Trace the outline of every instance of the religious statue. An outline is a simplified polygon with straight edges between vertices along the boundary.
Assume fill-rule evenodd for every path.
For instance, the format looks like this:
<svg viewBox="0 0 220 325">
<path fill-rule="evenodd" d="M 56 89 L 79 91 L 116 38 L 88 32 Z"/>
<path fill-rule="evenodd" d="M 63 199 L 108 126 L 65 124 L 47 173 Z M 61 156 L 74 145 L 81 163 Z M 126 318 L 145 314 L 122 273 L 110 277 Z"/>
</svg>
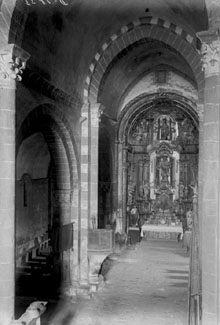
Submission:
<svg viewBox="0 0 220 325">
<path fill-rule="evenodd" d="M 136 142 L 141 142 L 143 137 L 143 129 L 141 125 L 139 123 L 136 127 L 135 131 L 133 135 L 133 137 L 138 141 Z"/>
<path fill-rule="evenodd" d="M 128 187 L 128 200 L 127 204 L 130 205 L 133 203 L 133 199 L 135 192 L 135 184 L 129 184 Z"/>
<path fill-rule="evenodd" d="M 167 123 L 167 119 L 165 118 L 163 118 L 161 128 L 161 140 L 169 140 L 170 132 L 170 128 L 168 124 Z"/>
<path fill-rule="evenodd" d="M 189 185 L 192 189 L 193 191 L 193 195 L 198 195 L 198 187 L 196 182 L 193 186 L 193 184 Z"/>
<path fill-rule="evenodd" d="M 143 189 L 144 195 L 144 199 L 147 199 L 148 197 L 149 192 L 150 188 L 149 184 L 146 182 L 144 182 Z"/>
<path fill-rule="evenodd" d="M 182 200 L 184 198 L 185 188 L 185 187 L 182 182 L 180 182 L 179 187 L 179 196 Z"/>
<path fill-rule="evenodd" d="M 193 214 L 192 210 L 188 210 L 186 214 L 187 228 L 187 230 L 192 230 L 193 223 L 192 216 L 193 218 Z"/>
<path fill-rule="evenodd" d="M 130 221 L 130 225 L 133 226 L 137 226 L 138 224 L 139 217 L 139 213 L 138 209 L 136 205 L 134 205 L 132 209 L 130 211 L 130 217 L 131 215 Z"/>
<path fill-rule="evenodd" d="M 143 140 L 142 138 L 143 142 L 144 142 L 148 141 L 149 135 L 149 127 L 147 122 L 146 119 L 144 119 L 141 121 L 142 129 L 142 136 Z"/>
<path fill-rule="evenodd" d="M 161 181 L 165 183 L 169 183 L 169 176 L 171 165 L 170 161 L 168 161 L 168 157 L 166 156 L 164 156 L 161 161 L 159 167 L 159 168 L 161 172 Z"/>
</svg>

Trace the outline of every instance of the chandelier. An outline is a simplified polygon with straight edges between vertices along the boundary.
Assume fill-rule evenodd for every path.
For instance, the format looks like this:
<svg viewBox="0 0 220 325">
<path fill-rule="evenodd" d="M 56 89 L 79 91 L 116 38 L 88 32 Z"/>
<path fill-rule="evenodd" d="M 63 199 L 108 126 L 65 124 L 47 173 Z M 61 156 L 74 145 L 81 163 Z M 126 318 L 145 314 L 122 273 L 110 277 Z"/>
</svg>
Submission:
<svg viewBox="0 0 220 325">
<path fill-rule="evenodd" d="M 63 5 L 67 6 L 69 4 L 64 0 L 25 0 L 26 4 L 27 5 L 29 6 L 34 5 L 38 3 L 40 3 L 44 5 L 49 4 L 49 5 L 52 4 L 57 3 L 57 2 Z"/>
</svg>

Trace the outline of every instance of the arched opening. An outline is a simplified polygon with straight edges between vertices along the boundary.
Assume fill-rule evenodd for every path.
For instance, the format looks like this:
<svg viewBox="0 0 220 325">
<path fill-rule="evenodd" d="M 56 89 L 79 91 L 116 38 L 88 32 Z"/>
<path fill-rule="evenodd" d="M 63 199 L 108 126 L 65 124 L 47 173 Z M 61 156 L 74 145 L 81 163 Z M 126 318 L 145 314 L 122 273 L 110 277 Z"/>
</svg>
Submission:
<svg viewBox="0 0 220 325">
<path fill-rule="evenodd" d="M 77 196 L 74 191 L 78 186 L 74 183 L 76 175 L 76 162 L 74 163 L 74 153 L 71 147 L 71 142 L 67 143 L 68 135 L 58 118 L 54 118 L 45 112 L 43 115 L 40 108 L 32 112 L 23 123 L 21 130 L 20 144 L 17 150 L 16 173 L 16 276 L 16 290 L 17 296 L 37 297 L 43 299 L 58 297 L 61 293 L 66 293 L 70 288 L 74 280 L 74 276 L 77 271 L 73 269 L 74 262 L 73 249 L 74 244 L 73 229 L 74 219 L 78 216 L 73 214 L 72 202 L 76 203 Z"/>
<path fill-rule="evenodd" d="M 188 292 L 188 278 L 192 279 L 191 269 L 197 264 L 197 274 L 199 279 L 199 268 L 198 241 L 196 242 L 189 268 L 189 244 L 192 228 L 192 209 L 195 215 L 196 225 L 194 233 L 198 239 L 197 204 L 194 200 L 195 190 L 198 184 L 199 154 L 199 110 L 197 106 L 199 94 L 198 85 L 202 73 L 195 69 L 190 57 L 192 53 L 200 68 L 198 54 L 194 55 L 195 47 L 194 41 L 176 36 L 176 47 L 169 43 L 166 33 L 162 34 L 161 28 L 154 23 L 153 30 L 157 30 L 164 36 L 155 36 L 146 25 L 136 29 L 131 34 L 131 25 L 119 35 L 114 35 L 114 41 L 107 46 L 102 47 L 103 52 L 96 56 L 96 61 L 91 67 L 91 72 L 87 79 L 89 84 L 85 92 L 91 104 L 91 110 L 95 103 L 99 103 L 102 110 L 99 126 L 100 130 L 105 129 L 105 133 L 99 131 L 99 174 L 108 176 L 108 168 L 103 155 L 103 150 L 107 158 L 108 147 L 114 148 L 111 178 L 113 192 L 111 204 L 112 208 L 110 222 L 115 234 L 116 241 L 136 245 L 140 240 L 140 234 L 147 239 L 146 248 L 152 240 L 152 251 L 157 247 L 166 247 L 168 241 L 174 250 L 177 246 L 184 250 L 183 269 L 177 272 L 184 274 L 186 278 L 184 296 L 190 295 L 190 305 L 195 303 L 191 295 L 191 286 Z M 110 134 L 108 146 L 106 142 L 106 134 Z M 182 54 L 188 49 L 188 56 Z M 99 201 L 99 209 L 103 209 Z M 196 315 L 200 314 L 197 307 Z M 184 237 L 184 242 L 179 243 Z M 99 196 L 100 201 L 104 198 Z"/>
<path fill-rule="evenodd" d="M 38 132 L 33 134 L 23 141 L 19 149 L 17 157 L 16 169 L 16 275 L 17 281 L 16 286 L 17 296 L 25 295 L 29 295 L 33 292 L 34 282 L 32 277 L 36 276 L 40 271 L 45 276 L 51 274 L 52 266 L 49 259 L 51 246 L 48 241 L 47 249 L 48 251 L 48 256 L 41 254 L 39 248 L 40 244 L 50 239 L 49 229 L 51 224 L 51 199 L 50 186 L 51 180 L 49 176 L 50 172 L 51 158 L 48 147 L 43 134 Z M 29 280 L 32 284 L 23 283 L 21 282 Z M 36 295 L 36 286 L 34 289 Z M 25 273 L 27 276 L 23 277 Z M 45 287 L 43 285 L 41 289 Z M 38 294 L 42 294 L 40 291 Z"/>
<path fill-rule="evenodd" d="M 118 131 L 118 151 L 122 153 L 121 165 L 118 171 L 118 182 L 122 184 L 120 194 L 122 202 L 122 223 L 124 231 L 137 225 L 137 215 L 145 224 L 145 229 L 148 239 L 164 238 L 174 240 L 188 228 L 186 217 L 187 213 L 192 210 L 193 195 L 192 186 L 198 183 L 198 164 L 199 142 L 198 117 L 197 113 L 194 109 L 184 102 L 184 98 L 172 93 L 168 93 L 161 95 L 143 95 L 133 101 L 127 105 L 122 113 Z M 163 225 L 162 231 L 157 233 L 154 226 Z M 173 229 L 168 227 L 173 225 Z M 122 174 L 119 170 L 123 170 Z M 173 233 L 169 232 L 171 229 Z"/>
</svg>

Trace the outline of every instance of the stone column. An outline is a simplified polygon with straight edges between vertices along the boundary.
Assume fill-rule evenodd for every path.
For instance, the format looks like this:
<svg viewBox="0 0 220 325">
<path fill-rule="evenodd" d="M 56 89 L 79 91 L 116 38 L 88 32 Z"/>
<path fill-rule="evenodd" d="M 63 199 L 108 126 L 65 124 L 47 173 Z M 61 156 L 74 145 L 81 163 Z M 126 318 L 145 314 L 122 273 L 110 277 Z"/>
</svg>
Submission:
<svg viewBox="0 0 220 325">
<path fill-rule="evenodd" d="M 127 184 L 128 166 L 128 148 L 126 147 L 123 148 L 122 156 L 122 160 L 123 164 L 122 169 L 122 224 L 122 231 L 125 232 L 127 231 L 127 188 L 128 184 Z"/>
<path fill-rule="evenodd" d="M 15 218 L 15 123 L 16 101 L 16 82 L 21 80 L 22 69 L 25 69 L 25 64 L 29 56 L 25 51 L 11 44 L 4 49 L 0 49 L 0 135 L 0 221 L 0 272 L 1 276 L 0 281 L 0 325 L 8 325 L 14 316 L 15 277 Z"/>
<path fill-rule="evenodd" d="M 59 220 L 59 225 L 57 224 L 60 236 L 59 239 L 59 253 L 57 257 L 57 267 L 61 263 L 60 267 L 62 284 L 61 282 L 61 292 L 63 295 L 70 296 L 74 294 L 73 289 L 74 291 L 74 284 L 75 280 L 74 274 L 71 273 L 71 270 L 76 272 L 77 271 L 72 269 L 71 263 L 74 259 L 74 251 L 72 247 L 67 249 L 63 248 L 63 244 L 65 240 L 63 237 L 62 227 L 65 225 L 69 225 L 73 227 L 73 221 L 71 217 L 71 199 L 72 195 L 70 189 L 61 189 L 53 191 L 53 211 L 54 219 Z"/>
<path fill-rule="evenodd" d="M 220 166 L 220 105 L 219 82 L 219 59 L 220 41 L 216 36 L 217 34 L 210 35 L 206 34 L 201 37 L 203 42 L 201 52 L 203 57 L 205 76 L 204 103 L 203 156 L 203 199 L 202 232 L 202 294 L 203 324 L 216 325 L 220 323 L 220 300 L 219 302 L 220 290 L 219 284 L 220 278 L 220 264 L 219 255 L 220 245 L 219 241 L 220 235 L 220 227 L 219 223 L 220 217 Z"/>
<path fill-rule="evenodd" d="M 202 229 L 203 211 L 203 181 L 204 173 L 203 169 L 204 155 L 204 147 L 203 143 L 204 139 L 203 140 L 204 134 L 203 128 L 204 120 L 204 104 L 198 104 L 197 106 L 197 110 L 199 117 L 199 151 L 198 172 L 198 216 L 199 236 L 199 250 L 200 268 L 202 267 L 201 262 L 202 264 L 202 249 L 201 245 L 203 240 L 202 237 L 202 233 L 203 233 Z M 200 272 L 200 277 L 201 275 L 201 270 Z"/>
<path fill-rule="evenodd" d="M 123 146 L 121 142 L 117 142 L 115 146 L 116 146 L 117 162 L 115 165 L 116 172 L 117 178 L 116 185 L 117 183 L 117 198 L 115 198 L 116 204 L 116 208 L 121 210 L 122 212 L 122 193 L 123 189 L 122 180 L 122 170 L 123 166 L 122 153 L 123 152 L 122 147 Z"/>
<path fill-rule="evenodd" d="M 80 181 L 81 185 L 80 192 L 80 200 L 79 221 L 78 230 L 79 228 L 78 239 L 78 253 L 79 275 L 79 281 L 80 285 L 88 285 L 88 275 L 89 277 L 88 270 L 88 227 L 89 205 L 89 104 L 85 103 L 82 108 L 81 113 L 81 164 Z"/>
<path fill-rule="evenodd" d="M 90 104 L 89 115 L 89 224 L 90 228 L 97 228 L 98 224 L 98 153 L 99 131 L 99 119 L 101 111 L 100 110 L 100 104 Z"/>
</svg>

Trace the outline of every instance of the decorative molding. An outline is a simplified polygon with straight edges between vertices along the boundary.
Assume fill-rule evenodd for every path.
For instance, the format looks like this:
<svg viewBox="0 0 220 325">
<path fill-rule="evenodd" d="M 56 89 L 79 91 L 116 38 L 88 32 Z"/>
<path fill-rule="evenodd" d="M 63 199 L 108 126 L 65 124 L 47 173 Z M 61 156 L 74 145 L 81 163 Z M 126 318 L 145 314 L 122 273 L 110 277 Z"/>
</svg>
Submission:
<svg viewBox="0 0 220 325">
<path fill-rule="evenodd" d="M 219 65 L 220 45 L 220 41 L 218 40 L 216 40 L 209 43 L 207 43 L 203 42 L 202 45 L 201 50 L 203 65 L 203 69 L 205 72 L 206 77 L 210 77 L 210 76 L 219 74 Z"/>
<path fill-rule="evenodd" d="M 14 88 L 15 86 L 15 81 L 21 81 L 22 79 L 23 70 L 25 69 L 27 60 L 29 59 L 30 55 L 26 52 L 24 51 L 20 48 L 12 44 L 10 45 L 9 45 L 5 48 L 0 50 L 0 84 L 2 88 Z"/>
</svg>

